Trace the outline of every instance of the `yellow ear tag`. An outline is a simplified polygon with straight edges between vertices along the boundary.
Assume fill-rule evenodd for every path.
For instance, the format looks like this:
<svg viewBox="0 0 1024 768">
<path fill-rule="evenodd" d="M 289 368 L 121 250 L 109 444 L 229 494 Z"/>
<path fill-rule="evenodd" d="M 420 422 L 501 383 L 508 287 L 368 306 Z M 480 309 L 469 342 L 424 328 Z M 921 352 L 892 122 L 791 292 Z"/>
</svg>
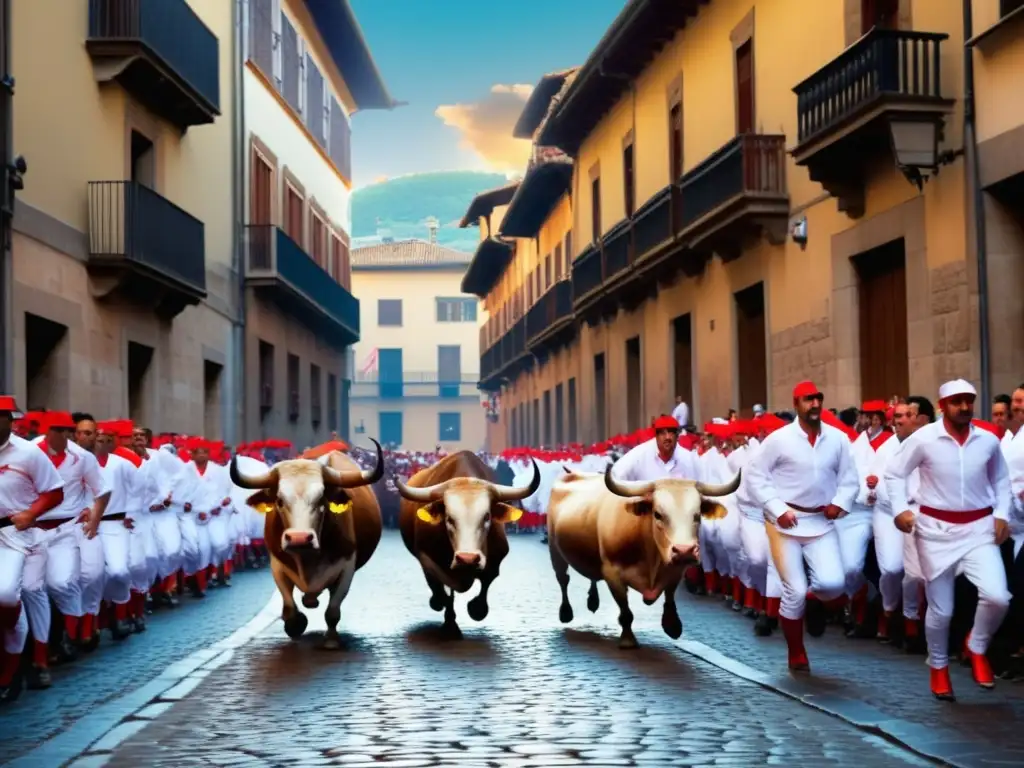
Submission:
<svg viewBox="0 0 1024 768">
<path fill-rule="evenodd" d="M 253 508 L 260 514 L 266 515 L 267 514 L 274 510 L 274 505 L 270 503 L 265 502 L 256 504 Z"/>
<path fill-rule="evenodd" d="M 418 519 L 424 522 L 429 523 L 434 523 L 434 518 L 430 511 L 425 507 L 421 507 L 417 509 L 417 515 Z"/>
<path fill-rule="evenodd" d="M 506 522 L 511 523 L 517 522 L 521 517 L 523 513 L 523 510 L 518 508 L 513 507 L 509 507 L 507 513 Z"/>
<path fill-rule="evenodd" d="M 349 511 L 352 506 L 352 501 L 348 501 L 340 504 L 333 502 L 329 504 L 330 511 L 334 514 L 342 514 Z"/>
</svg>

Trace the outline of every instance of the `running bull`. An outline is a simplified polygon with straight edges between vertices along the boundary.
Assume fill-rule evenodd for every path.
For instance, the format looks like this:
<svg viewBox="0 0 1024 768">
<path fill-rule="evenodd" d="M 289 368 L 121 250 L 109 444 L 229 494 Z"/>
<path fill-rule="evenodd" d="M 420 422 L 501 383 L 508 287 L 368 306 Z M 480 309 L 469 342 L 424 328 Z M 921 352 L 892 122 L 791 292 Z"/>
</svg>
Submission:
<svg viewBox="0 0 1024 768">
<path fill-rule="evenodd" d="M 455 620 L 454 592 L 467 592 L 475 580 L 480 579 L 481 591 L 468 604 L 469 616 L 481 622 L 488 614 L 487 594 L 509 549 L 504 524 L 517 521 L 523 512 L 507 503 L 530 497 L 539 487 L 541 479 L 539 468 L 533 463 L 533 479 L 527 487 L 518 488 L 495 483 L 492 471 L 479 457 L 469 451 L 460 451 L 413 475 L 407 484 L 398 478 L 394 480 L 402 499 L 399 517 L 399 528 L 407 549 L 419 561 L 431 592 L 430 605 L 434 611 L 444 610 L 444 629 L 455 636 L 461 634 Z"/>
<path fill-rule="evenodd" d="M 296 640 L 304 633 L 309 620 L 295 605 L 293 591 L 296 586 L 304 594 L 303 606 L 315 609 L 321 592 L 328 589 L 329 599 L 325 615 L 328 629 L 324 641 L 324 648 L 335 649 L 341 646 L 337 628 L 340 617 L 340 607 L 350 588 L 355 572 L 367 563 L 378 545 L 382 534 L 382 519 L 376 496 L 370 486 L 383 476 L 384 463 L 381 445 L 373 440 L 378 453 L 375 469 L 364 471 L 347 455 L 334 451 L 315 461 L 300 459 L 279 462 L 266 473 L 256 476 L 243 475 L 235 458 L 230 465 L 231 481 L 241 488 L 258 491 L 248 498 L 248 503 L 266 516 L 265 535 L 273 576 L 284 602 L 282 617 L 287 635 Z"/>
<path fill-rule="evenodd" d="M 591 581 L 587 605 L 591 613 L 598 609 L 597 581 L 605 581 L 620 610 L 620 648 L 634 648 L 638 645 L 632 630 L 633 615 L 628 607 L 628 588 L 639 591 L 649 606 L 664 592 L 662 628 L 673 639 L 681 637 L 682 627 L 674 597 L 685 566 L 698 560 L 698 531 L 702 519 L 718 519 L 726 515 L 725 508 L 705 497 L 721 497 L 737 491 L 741 474 L 725 485 L 710 485 L 685 479 L 667 478 L 654 481 L 630 482 L 614 479 L 609 466 L 604 474 L 570 472 L 557 480 L 550 495 L 547 521 L 550 557 L 562 595 L 559 616 L 563 624 L 572 621 L 573 611 L 568 599 L 569 566 Z"/>
</svg>

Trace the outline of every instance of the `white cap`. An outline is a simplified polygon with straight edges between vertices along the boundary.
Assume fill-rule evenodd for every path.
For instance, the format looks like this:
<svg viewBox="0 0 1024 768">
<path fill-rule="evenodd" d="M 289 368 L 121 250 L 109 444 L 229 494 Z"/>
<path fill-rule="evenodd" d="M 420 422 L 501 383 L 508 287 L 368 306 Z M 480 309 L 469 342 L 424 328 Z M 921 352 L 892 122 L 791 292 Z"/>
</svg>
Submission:
<svg viewBox="0 0 1024 768">
<path fill-rule="evenodd" d="M 752 409 L 754 414 L 764 414 L 765 410 L 764 406 L 760 404 L 755 404 Z"/>
<path fill-rule="evenodd" d="M 970 395 L 976 397 L 977 392 L 974 386 L 969 382 L 963 379 L 956 379 L 947 382 L 940 386 L 939 391 L 939 401 L 959 395 Z"/>
<path fill-rule="evenodd" d="M 712 421 L 713 424 L 719 424 L 724 425 L 729 423 L 726 419 L 719 417 L 714 417 Z"/>
</svg>

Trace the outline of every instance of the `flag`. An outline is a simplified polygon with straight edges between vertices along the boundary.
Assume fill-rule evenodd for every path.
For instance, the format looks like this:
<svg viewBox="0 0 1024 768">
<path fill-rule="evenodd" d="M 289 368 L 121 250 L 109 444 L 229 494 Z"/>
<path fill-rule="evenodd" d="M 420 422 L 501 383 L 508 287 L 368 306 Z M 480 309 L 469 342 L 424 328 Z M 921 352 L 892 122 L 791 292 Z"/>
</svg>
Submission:
<svg viewBox="0 0 1024 768">
<path fill-rule="evenodd" d="M 361 374 L 365 375 L 376 369 L 378 364 L 378 350 L 375 346 L 367 356 L 360 370 Z"/>
</svg>

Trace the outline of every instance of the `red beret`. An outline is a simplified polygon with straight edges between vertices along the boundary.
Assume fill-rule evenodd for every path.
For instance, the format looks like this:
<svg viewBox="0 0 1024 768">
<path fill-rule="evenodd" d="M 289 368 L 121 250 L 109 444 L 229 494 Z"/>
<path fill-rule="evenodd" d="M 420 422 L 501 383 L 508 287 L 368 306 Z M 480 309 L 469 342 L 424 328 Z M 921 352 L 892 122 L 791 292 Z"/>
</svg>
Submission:
<svg viewBox="0 0 1024 768">
<path fill-rule="evenodd" d="M 667 415 L 661 415 L 653 421 L 652 428 L 656 430 L 668 429 L 677 431 L 681 428 L 678 422 L 674 417 Z"/>
<path fill-rule="evenodd" d="M 821 391 L 813 382 L 808 380 L 809 381 L 802 381 L 795 386 L 792 393 L 793 399 L 798 399 L 806 397 L 813 397 L 815 396 L 822 397 Z"/>
</svg>

